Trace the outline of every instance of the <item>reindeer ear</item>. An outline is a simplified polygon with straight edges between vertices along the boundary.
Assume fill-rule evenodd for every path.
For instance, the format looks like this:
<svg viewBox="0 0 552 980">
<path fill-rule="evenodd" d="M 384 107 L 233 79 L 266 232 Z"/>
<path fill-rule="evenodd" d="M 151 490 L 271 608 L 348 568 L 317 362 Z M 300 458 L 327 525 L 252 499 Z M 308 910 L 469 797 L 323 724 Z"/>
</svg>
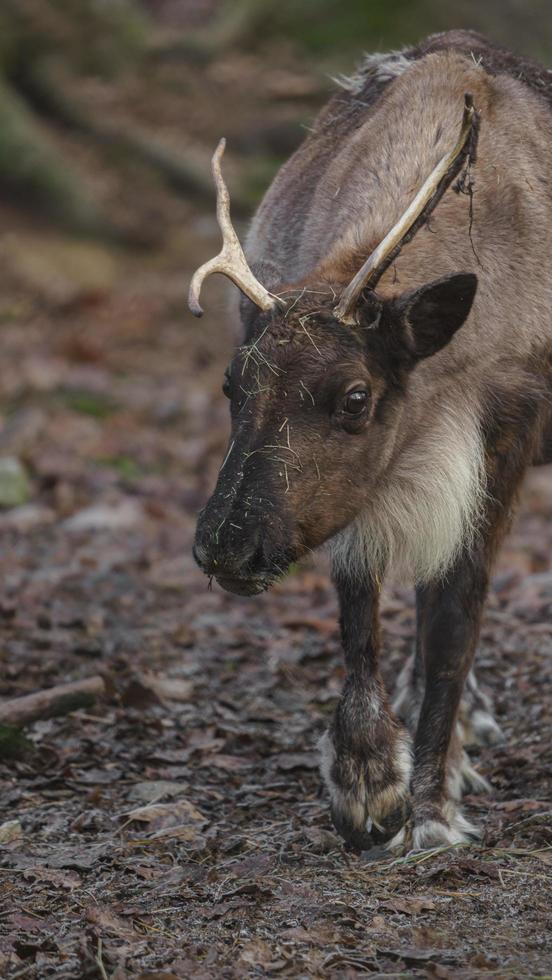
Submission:
<svg viewBox="0 0 552 980">
<path fill-rule="evenodd" d="M 471 273 L 462 273 L 444 277 L 392 300 L 392 318 L 396 321 L 397 315 L 402 323 L 407 346 L 417 359 L 427 358 L 445 347 L 465 321 L 470 312 L 477 288 L 477 276 Z"/>
</svg>

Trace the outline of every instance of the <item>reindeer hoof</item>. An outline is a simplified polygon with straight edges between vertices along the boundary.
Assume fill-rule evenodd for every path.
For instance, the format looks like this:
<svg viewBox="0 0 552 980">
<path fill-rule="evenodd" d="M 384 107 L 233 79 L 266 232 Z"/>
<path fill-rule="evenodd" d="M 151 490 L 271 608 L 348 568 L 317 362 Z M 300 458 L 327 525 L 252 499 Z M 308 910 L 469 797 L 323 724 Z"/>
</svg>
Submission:
<svg viewBox="0 0 552 980">
<path fill-rule="evenodd" d="M 410 808 L 410 797 L 409 788 L 411 765 L 410 743 L 406 732 L 400 732 L 393 755 L 386 759 L 358 759 L 349 752 L 342 752 L 338 758 L 330 732 L 326 732 L 319 742 L 321 757 L 321 772 L 330 794 L 332 820 L 337 831 L 351 849 L 360 852 L 387 841 L 395 835 L 407 818 Z M 376 783 L 374 772 L 382 774 Z"/>
<path fill-rule="evenodd" d="M 396 853 L 404 854 L 414 851 L 420 851 L 472 843 L 479 841 L 481 836 L 480 831 L 469 821 L 453 803 L 449 801 L 438 816 L 417 820 L 414 816 L 387 845 L 389 850 Z"/>
<path fill-rule="evenodd" d="M 463 744 L 467 746 L 477 745 L 490 747 L 504 743 L 506 739 L 504 733 L 489 710 L 479 708 L 472 711 L 467 717 L 461 714 L 459 722 Z"/>
<path fill-rule="evenodd" d="M 408 816 L 408 806 L 406 798 L 394 811 L 386 816 L 384 822 L 376 825 L 370 817 L 366 818 L 363 826 L 359 826 L 354 820 L 355 814 L 354 808 L 346 808 L 341 805 L 345 800 L 340 801 L 340 806 L 333 802 L 331 808 L 331 815 L 333 824 L 337 832 L 344 840 L 347 848 L 357 853 L 369 850 L 374 847 L 388 842 L 400 830 Z"/>
</svg>

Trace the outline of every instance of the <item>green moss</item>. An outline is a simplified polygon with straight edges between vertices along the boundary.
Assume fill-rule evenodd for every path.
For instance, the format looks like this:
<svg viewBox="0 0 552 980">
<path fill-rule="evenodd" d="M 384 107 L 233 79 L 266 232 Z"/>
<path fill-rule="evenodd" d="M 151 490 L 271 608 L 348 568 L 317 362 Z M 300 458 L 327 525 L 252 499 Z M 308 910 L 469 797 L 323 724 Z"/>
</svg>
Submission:
<svg viewBox="0 0 552 980">
<path fill-rule="evenodd" d="M 66 406 L 76 412 L 99 419 L 106 418 L 117 410 L 117 404 L 113 399 L 106 395 L 83 390 L 68 390 L 63 392 L 63 398 Z"/>
<path fill-rule="evenodd" d="M 24 466 L 18 458 L 12 457 L 0 457 L 0 508 L 7 508 L 16 507 L 25 503 L 29 500 L 31 491 L 28 475 Z"/>
<path fill-rule="evenodd" d="M 96 465 L 112 469 L 116 471 L 124 480 L 132 480 L 144 475 L 144 470 L 132 457 L 125 455 L 110 457 L 100 457 L 95 460 Z"/>
<path fill-rule="evenodd" d="M 21 759 L 30 755 L 34 750 L 34 746 L 26 737 L 18 727 L 10 725 L 4 725 L 0 724 L 0 758 L 7 759 Z"/>
</svg>

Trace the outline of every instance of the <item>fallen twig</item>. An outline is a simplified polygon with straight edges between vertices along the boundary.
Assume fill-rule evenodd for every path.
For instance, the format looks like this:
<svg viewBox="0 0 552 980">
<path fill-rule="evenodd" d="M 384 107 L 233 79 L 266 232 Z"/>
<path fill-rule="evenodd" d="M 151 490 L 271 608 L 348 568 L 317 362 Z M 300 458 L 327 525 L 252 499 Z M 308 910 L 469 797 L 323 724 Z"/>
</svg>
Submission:
<svg viewBox="0 0 552 980">
<path fill-rule="evenodd" d="M 7 701 L 0 705 L 0 724 L 15 725 L 20 725 L 39 719 L 65 714 L 78 708 L 89 708 L 97 698 L 105 693 L 105 682 L 101 676 L 97 675 L 86 679 L 60 685 Z"/>
</svg>

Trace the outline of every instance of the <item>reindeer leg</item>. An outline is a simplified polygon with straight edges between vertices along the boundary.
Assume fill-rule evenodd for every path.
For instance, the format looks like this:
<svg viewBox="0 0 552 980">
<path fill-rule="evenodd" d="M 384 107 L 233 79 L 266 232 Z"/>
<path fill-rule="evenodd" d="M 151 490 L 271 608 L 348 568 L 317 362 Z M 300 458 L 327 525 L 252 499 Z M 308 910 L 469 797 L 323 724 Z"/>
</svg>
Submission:
<svg viewBox="0 0 552 980">
<path fill-rule="evenodd" d="M 467 747 L 478 745 L 485 746 L 497 745 L 503 742 L 505 737 L 494 716 L 492 700 L 480 688 L 472 667 L 468 675 L 460 706 L 458 722 L 463 745 Z"/>
<path fill-rule="evenodd" d="M 471 548 L 465 550 L 443 579 L 428 584 L 418 589 L 418 645 L 424 668 L 424 692 L 414 741 L 414 766 L 411 785 L 412 809 L 408 823 L 389 845 L 416 849 L 461 842 L 478 833 L 462 815 L 452 798 L 460 793 L 456 771 L 462 758 L 461 729 L 458 724 L 462 693 L 471 668 L 479 636 L 481 617 L 494 555 L 509 525 L 517 492 L 527 466 L 532 460 L 540 422 L 535 404 L 530 400 L 508 408 L 510 416 L 504 425 L 497 419 L 487 433 L 486 447 L 487 453 L 486 512 Z"/>
<path fill-rule="evenodd" d="M 502 503 L 497 492 L 489 508 L 486 521 L 472 548 L 460 557 L 444 579 L 417 589 L 418 628 L 417 655 L 412 671 L 415 692 L 414 707 L 421 701 L 414 742 L 414 766 L 411 786 L 412 810 L 410 822 L 392 841 L 390 845 L 416 849 L 461 842 L 477 835 L 477 831 L 462 815 L 455 802 L 465 789 L 479 791 L 488 789 L 488 783 L 473 769 L 463 748 L 462 697 L 478 643 L 481 619 L 494 553 L 506 529 L 513 491 L 504 494 Z"/>
<path fill-rule="evenodd" d="M 337 830 L 354 849 L 362 850 L 390 837 L 403 825 L 408 807 L 411 764 L 410 740 L 406 730 L 392 714 L 379 669 L 378 587 L 373 583 L 363 583 L 338 575 L 335 582 L 340 602 L 342 639 L 348 676 L 330 729 L 320 740 L 321 771 L 331 797 L 332 817 Z"/>
<path fill-rule="evenodd" d="M 423 650 L 420 638 L 420 630 L 417 628 L 414 651 L 408 658 L 396 680 L 392 707 L 396 715 L 406 726 L 413 737 L 416 731 L 425 689 L 425 675 Z M 419 606 L 417 593 L 417 621 L 419 625 Z"/>
<path fill-rule="evenodd" d="M 469 672 L 465 683 L 458 714 L 458 736 L 464 748 L 476 746 L 490 746 L 499 744 L 504 741 L 504 735 L 494 716 L 492 700 L 480 689 L 473 666 Z M 418 628 L 414 653 L 407 660 L 396 681 L 392 707 L 398 718 L 405 723 L 414 738 L 425 690 L 425 676 L 423 652 Z M 473 789 L 477 781 L 467 779 L 465 788 Z M 417 619 L 420 624 L 420 599 L 417 591 Z"/>
<path fill-rule="evenodd" d="M 456 725 L 452 735 L 448 758 L 448 771 L 449 793 L 454 798 L 459 800 L 464 792 L 489 792 L 491 788 L 487 780 L 478 773 L 465 750 L 466 746 L 477 744 L 498 744 L 503 738 L 502 733 L 492 714 L 491 700 L 480 690 L 472 667 L 469 671 L 462 693 Z M 416 589 L 417 629 L 415 652 L 408 659 L 397 679 L 393 709 L 398 718 L 405 723 L 413 738 L 416 733 L 425 692 L 425 663 L 422 625 L 425 600 L 424 590 Z"/>
<path fill-rule="evenodd" d="M 498 745 L 504 741 L 504 734 L 494 716 L 493 704 L 490 698 L 480 687 L 473 666 L 466 679 L 458 713 L 458 735 L 464 748 L 471 748 L 476 745 Z M 397 716 L 406 726 L 413 737 L 415 736 L 425 691 L 425 673 L 423 651 L 420 639 L 420 595 L 417 589 L 416 599 L 418 627 L 414 652 L 407 660 L 396 681 L 393 702 L 393 710 Z"/>
<path fill-rule="evenodd" d="M 460 746 L 455 732 L 458 710 L 465 681 L 471 666 L 478 638 L 481 615 L 488 579 L 488 562 L 484 547 L 478 546 L 471 554 L 463 556 L 450 571 L 445 580 L 420 588 L 418 597 L 420 642 L 423 653 L 425 670 L 425 690 L 416 733 L 412 784 L 413 804 L 411 824 L 402 840 L 396 838 L 393 843 L 417 849 L 462 842 L 477 833 L 461 814 L 452 800 L 450 767 L 457 768 Z"/>
</svg>

